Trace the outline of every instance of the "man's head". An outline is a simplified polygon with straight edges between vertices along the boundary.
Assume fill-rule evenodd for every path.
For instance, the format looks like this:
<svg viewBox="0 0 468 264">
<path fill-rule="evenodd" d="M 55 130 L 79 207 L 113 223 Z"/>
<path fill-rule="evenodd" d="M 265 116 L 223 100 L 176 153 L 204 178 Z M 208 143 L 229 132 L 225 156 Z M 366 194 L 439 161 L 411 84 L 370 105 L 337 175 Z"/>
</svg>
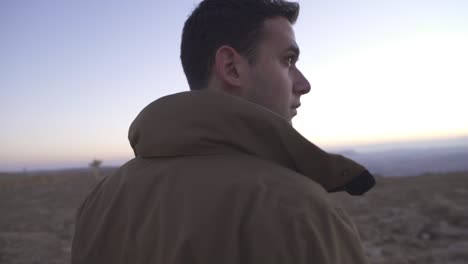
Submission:
<svg viewBox="0 0 468 264">
<path fill-rule="evenodd" d="M 267 108 L 289 120 L 296 114 L 296 109 L 300 104 L 300 96 L 306 93 L 311 89 L 309 83 L 295 65 L 299 55 L 299 49 L 296 43 L 292 26 L 296 21 L 299 11 L 299 4 L 276 0 L 203 0 L 187 20 L 182 34 L 181 55 L 182 64 L 191 90 L 209 89 L 222 91 L 242 97 Z"/>
</svg>

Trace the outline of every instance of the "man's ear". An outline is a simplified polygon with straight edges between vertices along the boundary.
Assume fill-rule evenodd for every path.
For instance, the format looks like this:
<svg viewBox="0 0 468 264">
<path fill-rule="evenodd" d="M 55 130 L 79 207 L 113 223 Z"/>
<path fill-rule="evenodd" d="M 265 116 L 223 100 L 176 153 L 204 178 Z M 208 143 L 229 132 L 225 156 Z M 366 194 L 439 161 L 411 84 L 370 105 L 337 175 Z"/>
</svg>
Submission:
<svg viewBox="0 0 468 264">
<path fill-rule="evenodd" d="M 227 87 L 233 88 L 242 86 L 241 69 L 243 61 L 241 55 L 235 50 L 231 46 L 224 45 L 219 48 L 216 52 L 214 62 L 214 69 L 219 79 L 227 85 Z"/>
</svg>

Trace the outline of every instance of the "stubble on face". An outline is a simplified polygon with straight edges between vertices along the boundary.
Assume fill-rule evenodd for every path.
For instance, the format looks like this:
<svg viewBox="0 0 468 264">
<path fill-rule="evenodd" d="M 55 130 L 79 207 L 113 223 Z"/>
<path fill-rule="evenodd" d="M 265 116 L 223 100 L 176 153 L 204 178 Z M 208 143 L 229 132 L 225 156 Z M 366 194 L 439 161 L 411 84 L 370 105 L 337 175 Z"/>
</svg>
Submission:
<svg viewBox="0 0 468 264">
<path fill-rule="evenodd" d="M 255 63 L 250 66 L 248 82 L 246 85 L 247 93 L 246 99 L 262 106 L 278 114 L 289 121 L 298 113 L 296 109 L 300 104 L 299 99 L 300 95 L 295 94 L 293 90 L 294 82 L 294 73 L 292 68 L 299 55 L 299 49 L 295 41 L 294 32 L 290 23 L 286 18 L 279 17 L 266 20 L 263 25 L 262 36 L 257 46 Z"/>
</svg>

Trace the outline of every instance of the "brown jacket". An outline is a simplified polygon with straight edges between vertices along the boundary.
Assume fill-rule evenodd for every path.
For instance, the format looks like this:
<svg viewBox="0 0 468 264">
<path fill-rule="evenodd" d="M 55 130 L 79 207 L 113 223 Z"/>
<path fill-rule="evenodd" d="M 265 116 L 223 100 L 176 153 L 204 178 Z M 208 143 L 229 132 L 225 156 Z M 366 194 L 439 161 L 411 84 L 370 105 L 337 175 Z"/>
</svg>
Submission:
<svg viewBox="0 0 468 264">
<path fill-rule="evenodd" d="M 220 93 L 204 92 L 186 92 L 161 98 L 145 108 L 130 126 L 129 139 L 136 157 L 124 165 L 112 176 L 102 180 L 89 195 L 79 209 L 72 249 L 72 264 L 101 264 L 146 263 L 176 264 L 183 263 L 242 263 L 349 264 L 366 263 L 358 233 L 350 218 L 330 200 L 327 191 L 346 190 L 353 194 L 362 194 L 374 185 L 373 177 L 360 165 L 344 157 L 326 153 L 302 137 L 286 120 L 264 108 L 241 99 Z"/>
</svg>

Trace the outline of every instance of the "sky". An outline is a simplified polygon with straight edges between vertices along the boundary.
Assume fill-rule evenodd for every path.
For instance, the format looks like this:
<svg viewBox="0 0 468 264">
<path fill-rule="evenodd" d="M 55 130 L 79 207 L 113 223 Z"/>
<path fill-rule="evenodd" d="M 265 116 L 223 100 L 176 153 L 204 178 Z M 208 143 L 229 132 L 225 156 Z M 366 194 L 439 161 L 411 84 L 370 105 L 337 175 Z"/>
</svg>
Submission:
<svg viewBox="0 0 468 264">
<path fill-rule="evenodd" d="M 117 165 L 134 156 L 127 139 L 129 125 L 144 106 L 162 96 L 188 90 L 179 57 L 180 39 L 183 23 L 198 2 L 186 0 L 170 1 L 144 0 L 80 0 L 2 0 L 0 7 L 0 171 L 85 166 L 94 158 L 104 160 L 103 165 Z M 294 28 L 301 55 L 298 66 L 311 83 L 312 91 L 302 99 L 302 106 L 293 122 L 294 127 L 311 141 L 324 149 L 384 143 L 458 138 L 468 136 L 468 1 L 462 0 L 332 0 L 323 1 L 299 1 L 301 8 L 299 18 Z"/>
</svg>

